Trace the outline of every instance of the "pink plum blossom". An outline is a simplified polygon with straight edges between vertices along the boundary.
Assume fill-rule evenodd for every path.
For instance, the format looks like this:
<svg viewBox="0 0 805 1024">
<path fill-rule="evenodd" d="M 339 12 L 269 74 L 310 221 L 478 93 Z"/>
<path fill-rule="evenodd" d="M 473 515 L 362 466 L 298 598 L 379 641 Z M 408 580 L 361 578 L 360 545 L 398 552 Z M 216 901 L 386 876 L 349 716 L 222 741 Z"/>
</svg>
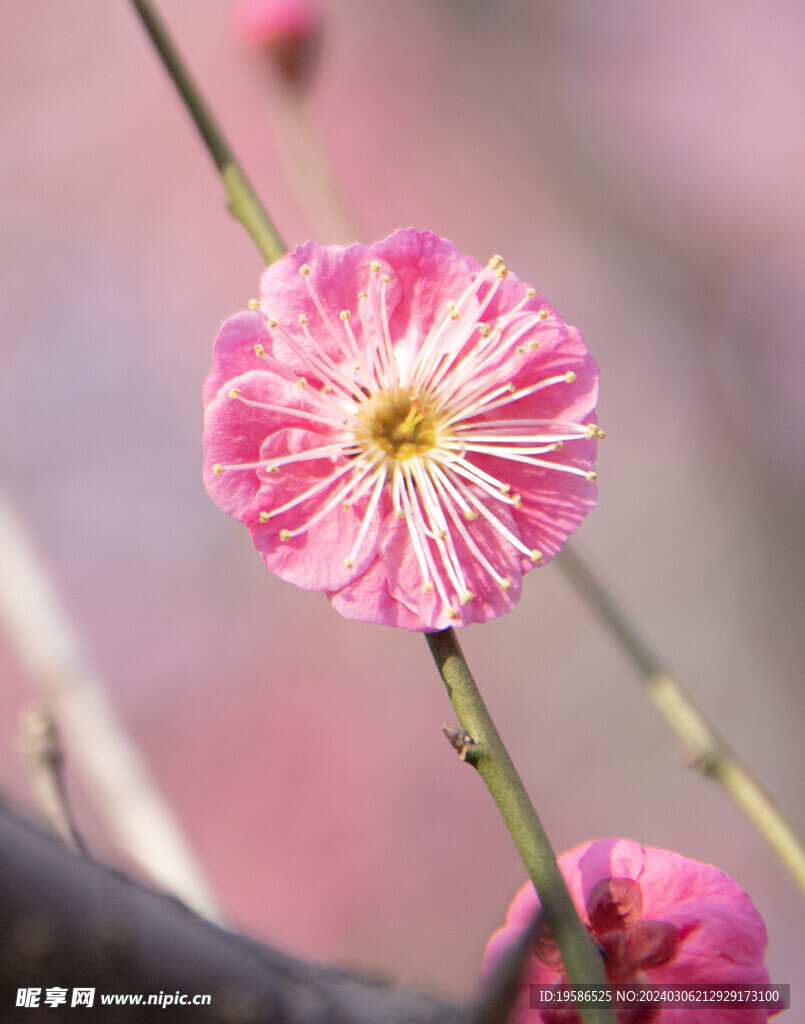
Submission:
<svg viewBox="0 0 805 1024">
<path fill-rule="evenodd" d="M 559 858 L 559 864 L 579 914 L 604 954 L 610 984 L 651 983 L 665 985 L 768 985 L 770 976 L 762 963 L 768 939 L 764 923 L 745 891 L 725 871 L 662 849 L 645 847 L 625 839 L 608 839 L 583 844 Z M 567 984 L 560 955 L 546 928 L 539 928 L 521 977 L 521 987 L 510 1017 L 510 1024 L 581 1024 L 575 1008 L 530 1009 L 530 985 Z M 688 1005 L 678 1010 L 646 1004 L 617 1011 L 619 1024 L 759 1024 L 777 1011 L 754 1007 Z M 487 946 L 482 969 L 489 979 L 505 954 L 516 946 L 539 912 L 539 901 L 530 881 L 518 891 L 509 909 L 505 926 L 494 933 Z"/>
<path fill-rule="evenodd" d="M 233 8 L 232 21 L 235 34 L 245 42 L 262 50 L 268 55 L 288 82 L 293 85 L 303 84 L 308 78 L 313 68 L 322 30 L 322 13 L 320 3 L 315 0 L 239 0 Z"/>
<path fill-rule="evenodd" d="M 433 233 L 405 229 L 376 244 L 324 247 L 310 241 L 265 270 L 260 302 L 224 323 L 214 345 L 213 366 L 205 386 L 205 481 L 212 497 L 226 512 L 245 523 L 269 570 L 305 589 L 322 591 L 345 617 L 427 631 L 488 620 L 510 610 L 519 598 L 523 573 L 548 562 L 595 504 L 594 450 L 599 430 L 591 418 L 597 395 L 597 370 L 578 333 L 496 256 L 484 267 Z"/>
</svg>

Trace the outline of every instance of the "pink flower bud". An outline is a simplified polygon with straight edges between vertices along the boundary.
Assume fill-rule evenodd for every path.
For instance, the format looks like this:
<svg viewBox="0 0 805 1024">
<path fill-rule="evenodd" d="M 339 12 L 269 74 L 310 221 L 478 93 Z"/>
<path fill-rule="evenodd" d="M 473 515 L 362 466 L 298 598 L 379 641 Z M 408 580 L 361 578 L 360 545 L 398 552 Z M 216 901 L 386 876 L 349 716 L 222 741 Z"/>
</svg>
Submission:
<svg viewBox="0 0 805 1024">
<path fill-rule="evenodd" d="M 264 52 L 289 84 L 297 87 L 306 84 L 315 69 L 322 29 L 322 13 L 318 0 L 239 0 L 233 10 L 233 25 L 236 36 L 246 43 Z"/>
</svg>

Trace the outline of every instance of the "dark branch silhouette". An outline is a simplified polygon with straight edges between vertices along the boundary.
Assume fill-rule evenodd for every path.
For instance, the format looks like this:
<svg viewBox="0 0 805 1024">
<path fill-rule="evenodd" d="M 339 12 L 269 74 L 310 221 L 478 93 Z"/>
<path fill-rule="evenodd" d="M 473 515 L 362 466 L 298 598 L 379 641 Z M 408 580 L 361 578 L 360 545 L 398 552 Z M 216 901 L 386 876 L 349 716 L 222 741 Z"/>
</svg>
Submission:
<svg viewBox="0 0 805 1024">
<path fill-rule="evenodd" d="M 471 1024 L 480 1008 L 461 1010 L 435 998 L 325 966 L 310 964 L 208 923 L 170 896 L 151 890 L 118 871 L 71 852 L 49 834 L 0 803 L 0 1020 L 6 1024 L 77 1024 L 82 1020 L 126 1024 L 182 1021 L 186 1024 L 433 1024 Z M 101 994 L 211 995 L 209 1006 L 136 1005 L 100 1005 Z M 70 1006 L 74 986 L 96 989 L 93 1008 Z M 18 988 L 41 988 L 39 1008 L 16 1006 Z M 67 988 L 67 1003 L 54 1007 L 44 1005 L 47 988 Z"/>
</svg>

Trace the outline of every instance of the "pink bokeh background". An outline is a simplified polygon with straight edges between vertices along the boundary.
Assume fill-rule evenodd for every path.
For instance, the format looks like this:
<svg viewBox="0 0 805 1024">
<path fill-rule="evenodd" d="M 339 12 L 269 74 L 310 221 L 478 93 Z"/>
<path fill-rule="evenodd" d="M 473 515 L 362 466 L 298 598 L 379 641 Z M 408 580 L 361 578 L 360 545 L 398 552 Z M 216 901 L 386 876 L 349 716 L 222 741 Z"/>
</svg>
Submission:
<svg viewBox="0 0 805 1024">
<path fill-rule="evenodd" d="M 198 854 L 224 910 L 239 927 L 301 955 L 380 972 L 457 998 L 476 990 L 484 946 L 525 874 L 481 783 L 456 757 L 440 733 L 453 714 L 420 636 L 341 620 L 322 596 L 298 591 L 267 573 L 242 527 L 216 509 L 201 484 L 201 390 L 218 324 L 255 296 L 262 265 L 244 231 L 226 215 L 217 177 L 129 6 L 86 0 L 30 0 L 0 6 L 1 223 L 0 480 L 23 515 L 130 730 Z M 398 1 L 339 0 L 330 5 L 314 105 L 330 153 L 368 241 L 410 224 L 433 229 L 482 261 L 495 252 L 582 330 L 602 370 L 600 505 L 578 535 L 577 549 L 594 565 L 801 829 L 805 826 L 803 563 L 805 328 L 805 8 L 795 0 L 694 0 Z M 805 906 L 792 883 L 726 796 L 683 765 L 676 743 L 643 694 L 630 666 L 554 565 L 530 575 L 514 613 L 460 634 L 471 664 L 558 852 L 597 836 L 621 835 L 719 865 L 747 889 L 767 922 L 771 981 L 797 985 L 805 941 Z M 283 170 L 273 126 L 289 117 L 270 74 L 229 35 L 225 0 L 162 0 L 160 7 L 241 160 L 288 241 L 348 241 L 311 222 Z M 7 651 L 0 646 L 0 788 L 29 803 L 14 740 L 19 709 L 36 696 Z M 115 857 L 75 777 L 69 777 L 81 826 L 96 851 Z"/>
</svg>

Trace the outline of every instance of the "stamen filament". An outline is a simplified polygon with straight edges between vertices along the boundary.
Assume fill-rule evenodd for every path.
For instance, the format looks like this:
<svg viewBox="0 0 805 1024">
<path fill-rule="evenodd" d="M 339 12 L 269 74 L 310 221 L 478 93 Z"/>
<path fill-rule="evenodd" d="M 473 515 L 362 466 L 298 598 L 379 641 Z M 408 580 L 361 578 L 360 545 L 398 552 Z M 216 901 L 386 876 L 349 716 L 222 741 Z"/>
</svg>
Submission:
<svg viewBox="0 0 805 1024">
<path fill-rule="evenodd" d="M 433 490 L 429 475 L 424 470 L 419 460 L 413 460 L 411 471 L 416 483 L 421 502 L 431 525 L 436 531 L 436 543 L 442 557 L 443 563 L 460 597 L 467 593 L 468 589 L 452 536 L 442 508 Z"/>
<path fill-rule="evenodd" d="M 299 535 L 305 532 L 327 515 L 338 505 L 343 503 L 346 497 L 362 477 L 354 476 L 342 485 L 312 517 L 300 526 L 290 529 L 284 529 L 280 531 L 280 538 L 286 540 Z"/>
<path fill-rule="evenodd" d="M 357 442 L 344 441 L 344 442 L 331 444 L 303 451 L 274 459 L 268 459 L 252 464 L 251 468 L 268 467 L 278 467 L 288 464 L 321 459 L 335 454 L 348 455 L 354 452 L 359 453 L 361 449 Z M 243 463 L 236 468 L 248 468 Z"/>
<path fill-rule="evenodd" d="M 452 491 L 453 495 L 460 507 L 469 508 L 441 470 L 439 466 L 434 464 L 431 468 L 431 478 L 448 513 L 460 535 L 478 561 L 499 586 L 503 586 L 504 578 L 497 572 L 473 538 L 458 512 L 448 490 Z"/>
<path fill-rule="evenodd" d="M 452 481 L 458 489 L 462 491 L 467 499 L 471 502 L 480 514 L 505 538 L 521 552 L 534 561 L 539 560 L 534 556 L 540 554 L 529 549 L 477 498 L 471 490 L 459 480 L 456 479 Z M 448 467 L 448 475 L 450 470 L 455 467 Z"/>
<path fill-rule="evenodd" d="M 344 344 L 342 333 L 337 329 L 323 305 L 317 293 L 312 281 L 312 274 L 308 272 L 304 277 L 305 282 L 309 295 L 327 330 L 331 339 L 340 350 L 342 354 L 349 362 L 352 358 L 350 353 Z M 370 382 L 368 379 L 364 382 L 367 386 Z"/>
<path fill-rule="evenodd" d="M 466 450 L 486 454 L 491 454 L 504 459 L 524 463 L 542 468 L 558 470 L 592 479 L 589 471 L 575 466 L 533 458 L 530 454 L 519 454 L 517 450 L 509 450 L 488 446 L 468 444 Z M 534 449 L 538 451 L 545 451 L 545 449 Z M 557 450 L 555 448 L 549 450 Z"/>
<path fill-rule="evenodd" d="M 420 391 L 430 380 L 433 373 L 443 356 L 440 346 L 443 332 L 463 316 L 461 307 L 472 294 L 477 294 L 478 278 L 472 280 L 456 302 L 452 306 L 448 303 L 447 310 L 443 319 L 435 330 L 429 333 L 418 355 L 416 362 L 416 368 L 413 378 L 413 386 Z M 469 337 L 469 333 L 457 348 L 460 349 Z"/>
<path fill-rule="evenodd" d="M 389 371 L 391 375 L 391 384 L 399 387 L 400 383 L 400 376 L 398 362 L 390 334 L 390 327 L 388 315 L 386 295 L 387 291 L 388 281 L 384 274 L 381 280 L 380 296 L 382 332 L 389 355 L 390 353 L 389 366 Z"/>
<path fill-rule="evenodd" d="M 370 273 L 368 289 L 368 298 L 372 316 L 375 347 L 379 365 L 375 372 L 381 390 L 392 387 L 392 382 L 395 378 L 395 374 L 392 370 L 392 365 L 397 362 L 391 346 L 387 341 L 390 333 L 383 328 L 379 291 L 377 284 L 377 277 L 380 271 L 380 265 L 376 263 L 377 269 L 370 268 Z"/>
<path fill-rule="evenodd" d="M 349 464 L 340 468 L 334 475 L 326 477 L 296 497 L 282 505 L 273 509 L 267 513 L 266 519 L 273 518 L 301 504 L 308 499 L 321 491 L 326 489 L 334 483 L 337 479 L 353 470 L 353 464 Z"/>
<path fill-rule="evenodd" d="M 463 476 L 479 486 L 493 497 L 507 504 L 514 504 L 514 500 L 509 496 L 510 486 L 499 480 L 467 460 L 442 457 L 438 460 L 445 469 L 449 469 Z"/>
<path fill-rule="evenodd" d="M 265 403 L 246 398 L 239 394 L 233 398 L 245 405 L 266 411 L 282 413 L 288 416 L 299 417 L 326 425 L 332 427 L 338 425 L 330 418 L 296 408 Z M 340 421 L 343 423 L 343 416 Z"/>
<path fill-rule="evenodd" d="M 357 535 L 349 554 L 345 560 L 346 568 L 353 568 L 355 559 L 368 532 L 369 527 L 375 512 L 384 488 L 387 476 L 387 471 L 385 467 L 378 469 L 377 478 L 371 498 L 367 507 Z"/>
<path fill-rule="evenodd" d="M 480 401 L 462 409 L 456 416 L 448 420 L 447 424 L 464 421 L 483 407 L 487 413 L 495 408 L 504 406 L 551 386 L 561 383 L 568 383 L 575 380 L 575 374 L 570 372 L 549 378 L 527 388 L 512 391 L 509 385 L 502 388 L 496 389 Z M 504 391 L 509 391 L 508 397 L 495 401 L 489 401 Z"/>
</svg>

